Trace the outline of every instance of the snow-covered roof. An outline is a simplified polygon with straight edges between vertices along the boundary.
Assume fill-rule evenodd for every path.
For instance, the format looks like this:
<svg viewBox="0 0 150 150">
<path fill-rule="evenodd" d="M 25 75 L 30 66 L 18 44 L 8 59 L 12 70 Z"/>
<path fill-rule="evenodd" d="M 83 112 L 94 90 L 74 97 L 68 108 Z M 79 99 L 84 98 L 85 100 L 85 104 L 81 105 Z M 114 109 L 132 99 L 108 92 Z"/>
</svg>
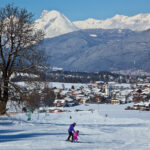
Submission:
<svg viewBox="0 0 150 150">
<path fill-rule="evenodd" d="M 149 88 L 142 90 L 143 93 L 148 94 L 150 93 L 150 88 Z"/>
<path fill-rule="evenodd" d="M 112 86 L 117 87 L 122 88 L 120 87 L 126 88 L 130 88 L 131 86 L 131 84 L 124 83 L 118 84 L 120 83 L 117 83 Z"/>
<path fill-rule="evenodd" d="M 66 90 L 64 90 L 60 93 L 63 95 L 67 94 L 69 92 Z"/>
<path fill-rule="evenodd" d="M 149 106 L 150 104 L 150 102 L 145 102 L 145 106 Z"/>
<path fill-rule="evenodd" d="M 57 99 L 53 102 L 55 103 L 59 102 L 63 103 L 67 100 L 61 99 Z"/>
<path fill-rule="evenodd" d="M 77 96 L 80 97 L 81 98 L 82 97 L 86 97 L 84 95 L 80 94 Z"/>
<path fill-rule="evenodd" d="M 149 106 L 150 105 L 150 101 L 148 102 L 140 102 L 133 105 L 137 106 L 135 105 L 144 106 Z"/>
<path fill-rule="evenodd" d="M 73 99 L 68 97 L 65 98 L 66 101 L 71 101 L 69 102 L 73 101 Z"/>
<path fill-rule="evenodd" d="M 95 92 L 99 93 L 100 89 L 96 88 L 91 89 Z"/>
<path fill-rule="evenodd" d="M 134 90 L 128 89 L 126 90 L 124 90 L 120 92 L 122 96 L 123 95 L 127 95 L 133 91 Z"/>
</svg>

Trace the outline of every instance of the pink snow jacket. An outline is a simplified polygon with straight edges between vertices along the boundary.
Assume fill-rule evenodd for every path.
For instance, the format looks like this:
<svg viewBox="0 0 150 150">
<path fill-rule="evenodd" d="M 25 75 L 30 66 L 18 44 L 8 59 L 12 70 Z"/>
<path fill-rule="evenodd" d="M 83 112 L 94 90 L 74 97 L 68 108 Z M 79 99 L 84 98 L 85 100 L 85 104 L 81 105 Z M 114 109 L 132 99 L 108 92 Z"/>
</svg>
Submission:
<svg viewBox="0 0 150 150">
<path fill-rule="evenodd" d="M 79 139 L 77 138 L 79 134 L 77 133 L 79 132 L 75 132 L 74 135 L 74 140 L 77 141 Z"/>
</svg>

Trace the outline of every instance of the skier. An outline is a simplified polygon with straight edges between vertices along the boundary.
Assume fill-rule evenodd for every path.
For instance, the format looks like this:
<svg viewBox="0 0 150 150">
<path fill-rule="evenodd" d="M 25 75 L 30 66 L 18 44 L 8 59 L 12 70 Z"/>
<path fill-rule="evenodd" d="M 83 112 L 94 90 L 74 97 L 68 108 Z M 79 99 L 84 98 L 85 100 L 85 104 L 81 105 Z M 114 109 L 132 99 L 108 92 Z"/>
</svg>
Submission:
<svg viewBox="0 0 150 150">
<path fill-rule="evenodd" d="M 74 142 L 78 142 L 79 131 L 78 129 L 75 133 L 74 131 L 74 139 L 73 140 Z"/>
<path fill-rule="evenodd" d="M 71 142 L 73 142 L 73 132 L 75 132 L 74 128 L 76 125 L 76 123 L 72 123 L 74 124 L 71 124 L 68 130 L 68 133 L 69 135 L 66 141 L 69 141 L 70 139 L 71 136 Z"/>
<path fill-rule="evenodd" d="M 104 120 L 105 122 L 108 116 L 108 114 L 105 114 L 105 120 Z"/>
</svg>

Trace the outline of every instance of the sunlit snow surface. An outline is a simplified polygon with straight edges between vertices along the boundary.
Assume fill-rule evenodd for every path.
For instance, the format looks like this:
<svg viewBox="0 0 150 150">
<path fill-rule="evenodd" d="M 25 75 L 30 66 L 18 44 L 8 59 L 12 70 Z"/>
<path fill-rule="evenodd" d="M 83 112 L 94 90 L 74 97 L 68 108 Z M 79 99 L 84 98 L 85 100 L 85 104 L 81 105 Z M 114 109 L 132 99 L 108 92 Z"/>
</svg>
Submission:
<svg viewBox="0 0 150 150">
<path fill-rule="evenodd" d="M 72 112 L 58 113 L 42 113 L 40 114 L 36 113 L 32 114 L 32 120 L 27 122 L 27 116 L 24 114 L 20 114 L 9 117 L 6 116 L 0 117 L 0 150 L 77 150 L 75 149 L 82 150 L 150 150 L 150 112 L 134 111 L 128 111 L 123 109 L 128 105 L 98 105 L 92 104 L 88 106 L 82 105 L 74 107 L 66 108 L 61 108 L 66 110 L 70 110 Z M 67 142 L 64 140 L 68 137 L 67 131 L 69 124 L 74 122 L 78 123 L 75 129 L 80 131 L 79 140 L 82 143 L 73 143 Z M 76 112 L 75 113 L 74 109 L 85 110 Z M 88 111 L 90 109 L 94 109 L 94 112 Z M 105 114 L 109 115 L 106 119 Z M 69 117 L 72 116 L 72 119 Z"/>
</svg>

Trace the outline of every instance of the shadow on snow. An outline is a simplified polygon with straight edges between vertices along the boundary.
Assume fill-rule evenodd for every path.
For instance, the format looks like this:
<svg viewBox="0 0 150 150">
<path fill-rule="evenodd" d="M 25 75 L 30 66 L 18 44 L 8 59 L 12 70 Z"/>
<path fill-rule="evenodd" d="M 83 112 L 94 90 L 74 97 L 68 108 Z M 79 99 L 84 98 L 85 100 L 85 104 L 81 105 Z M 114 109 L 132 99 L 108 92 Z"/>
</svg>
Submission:
<svg viewBox="0 0 150 150">
<path fill-rule="evenodd" d="M 67 135 L 67 133 L 19 133 L 21 134 L 9 135 L 0 135 L 0 143 L 7 142 L 15 141 L 24 140 L 28 138 L 32 138 L 42 136 L 48 136 L 46 135 L 51 136 L 56 135 L 54 136 L 61 135 Z M 8 133 L 17 132 L 21 132 L 18 130 L 19 131 L 15 130 L 11 130 L 13 131 L 9 130 L 0 130 L 1 133 Z"/>
</svg>

